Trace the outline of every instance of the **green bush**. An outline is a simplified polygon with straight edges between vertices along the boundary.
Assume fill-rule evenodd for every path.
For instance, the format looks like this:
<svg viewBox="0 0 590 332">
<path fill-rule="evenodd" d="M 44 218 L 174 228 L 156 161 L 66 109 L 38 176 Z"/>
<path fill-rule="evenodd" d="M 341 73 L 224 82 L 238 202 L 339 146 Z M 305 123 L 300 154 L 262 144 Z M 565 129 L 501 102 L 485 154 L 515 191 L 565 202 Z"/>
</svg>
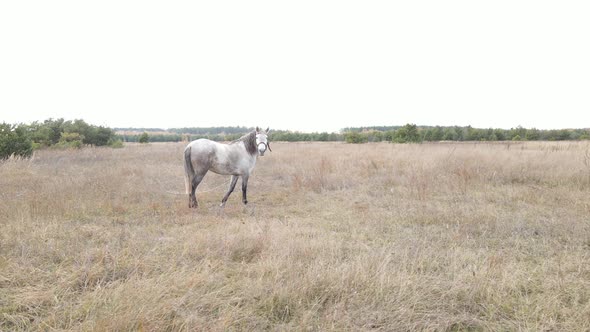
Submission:
<svg viewBox="0 0 590 332">
<path fill-rule="evenodd" d="M 24 127 L 12 125 L 3 122 L 0 126 L 0 159 L 6 159 L 13 155 L 25 157 L 29 157 L 32 153 L 33 150 L 32 143 Z"/>
<path fill-rule="evenodd" d="M 395 131 L 392 142 L 397 143 L 403 143 L 410 142 L 417 143 L 422 141 L 422 137 L 421 137 L 415 124 L 406 124 L 405 126 Z"/>
<path fill-rule="evenodd" d="M 59 142 L 54 146 L 57 148 L 80 148 L 83 146 L 84 136 L 76 132 L 67 133 L 62 131 L 61 136 Z"/>
<path fill-rule="evenodd" d="M 112 148 L 123 148 L 124 146 L 123 141 L 120 139 L 111 139 L 108 145 Z"/>
<path fill-rule="evenodd" d="M 368 136 L 358 132 L 349 132 L 345 133 L 345 141 L 348 143 L 358 144 L 363 143 L 367 143 L 368 141 Z"/>
<path fill-rule="evenodd" d="M 139 143 L 148 143 L 149 141 L 149 136 L 147 132 L 145 132 L 140 136 L 139 141 Z"/>
</svg>

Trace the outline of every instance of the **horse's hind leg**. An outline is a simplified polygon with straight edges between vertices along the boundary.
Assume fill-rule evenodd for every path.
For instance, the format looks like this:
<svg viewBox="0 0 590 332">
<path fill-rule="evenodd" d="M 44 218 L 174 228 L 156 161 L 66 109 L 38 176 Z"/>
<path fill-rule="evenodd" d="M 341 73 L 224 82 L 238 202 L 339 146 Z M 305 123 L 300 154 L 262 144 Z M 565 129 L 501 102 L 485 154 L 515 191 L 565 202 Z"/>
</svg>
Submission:
<svg viewBox="0 0 590 332">
<path fill-rule="evenodd" d="M 199 205 L 198 204 L 196 200 L 196 194 L 195 196 L 196 187 L 191 182 L 191 186 L 189 196 L 189 202 L 188 207 L 191 208 L 195 208 Z"/>
<path fill-rule="evenodd" d="M 199 205 L 198 204 L 196 200 L 195 193 L 196 188 L 192 187 L 191 190 L 191 192 L 189 194 L 189 200 L 188 207 L 191 208 L 195 208 Z"/>
<path fill-rule="evenodd" d="M 198 203 L 196 199 L 196 190 L 198 186 L 203 179 L 206 173 L 205 171 L 204 173 L 195 175 L 192 180 L 189 197 L 189 208 L 196 208 L 198 207 Z"/>
</svg>

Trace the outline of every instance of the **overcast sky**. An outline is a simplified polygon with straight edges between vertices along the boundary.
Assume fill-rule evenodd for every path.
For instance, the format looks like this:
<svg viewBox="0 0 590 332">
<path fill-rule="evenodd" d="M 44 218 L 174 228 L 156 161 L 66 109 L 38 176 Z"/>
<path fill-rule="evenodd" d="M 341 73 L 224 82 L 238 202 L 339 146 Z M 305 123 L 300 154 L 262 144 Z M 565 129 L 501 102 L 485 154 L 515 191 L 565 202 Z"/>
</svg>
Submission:
<svg viewBox="0 0 590 332">
<path fill-rule="evenodd" d="M 590 1 L 320 1 L 77 1 L 17 1 L 0 1 L 0 121 L 15 123 L 62 117 L 112 127 L 150 127 L 259 126 L 304 131 L 336 131 L 344 127 L 382 125 L 466 125 L 505 128 L 520 126 L 546 129 L 590 127 Z"/>
</svg>

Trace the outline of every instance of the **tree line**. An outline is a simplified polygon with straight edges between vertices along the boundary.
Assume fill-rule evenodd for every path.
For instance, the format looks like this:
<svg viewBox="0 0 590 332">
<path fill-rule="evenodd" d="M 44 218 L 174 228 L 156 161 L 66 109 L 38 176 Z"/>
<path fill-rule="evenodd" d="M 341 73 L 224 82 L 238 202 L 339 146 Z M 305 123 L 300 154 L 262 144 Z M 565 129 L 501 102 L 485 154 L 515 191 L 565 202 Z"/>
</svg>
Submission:
<svg viewBox="0 0 590 332">
<path fill-rule="evenodd" d="M 121 140 L 117 140 L 114 130 L 107 127 L 91 125 L 80 119 L 69 121 L 60 118 L 58 119 L 48 119 L 42 122 L 37 121 L 30 124 L 9 124 L 4 122 L 0 124 L 0 159 L 4 159 L 13 155 L 26 157 L 31 155 L 33 150 L 41 148 L 79 148 L 83 146 L 105 146 L 109 145 L 115 147 L 122 146 Z"/>
<path fill-rule="evenodd" d="M 568 129 L 552 130 L 528 129 L 520 126 L 509 129 L 488 128 L 482 129 L 469 126 L 418 126 L 414 124 L 407 124 L 403 126 L 348 127 L 338 133 L 318 132 L 308 133 L 280 130 L 272 130 L 268 138 L 272 141 L 297 142 L 314 141 L 344 141 L 350 143 L 384 142 L 403 143 L 441 141 L 547 141 L 586 140 L 590 139 L 590 129 Z M 153 142 L 171 142 L 190 141 L 200 138 L 205 138 L 217 141 L 233 141 L 254 128 L 240 127 L 218 127 L 210 128 L 175 129 L 179 133 L 172 133 L 169 129 L 167 134 L 155 134 L 164 131 L 163 129 L 154 129 L 148 139 Z M 140 134 L 126 134 L 117 136 L 126 142 L 139 142 Z"/>
<path fill-rule="evenodd" d="M 344 130 L 345 140 L 350 143 L 359 143 L 385 141 L 397 143 L 432 141 L 555 141 L 578 140 L 590 140 L 590 129 L 574 129 L 542 130 L 534 128 L 528 129 L 520 126 L 509 129 L 487 128 L 485 129 L 468 126 L 463 127 L 457 126 L 418 126 L 414 124 L 407 124 L 400 127 L 368 127 L 346 128 Z"/>
<path fill-rule="evenodd" d="M 104 146 L 121 147 L 124 142 L 173 142 L 190 141 L 200 138 L 205 138 L 217 141 L 232 141 L 255 129 L 247 127 L 217 127 L 160 129 L 156 128 L 120 128 L 112 129 L 107 127 L 91 125 L 82 120 L 67 121 L 62 118 L 27 124 L 0 124 L 0 159 L 4 159 L 12 155 L 30 156 L 35 148 L 78 148 L 84 146 Z M 590 140 L 590 129 L 566 129 L 552 130 L 528 129 L 520 126 L 509 129 L 488 128 L 484 129 L 467 126 L 418 126 L 413 123 L 401 126 L 350 127 L 342 129 L 339 133 L 318 132 L 308 133 L 280 130 L 272 130 L 268 138 L 272 141 L 296 142 L 325 141 L 343 141 L 349 143 L 383 142 L 404 143 L 417 143 L 427 141 L 540 141 Z M 116 131 L 128 133 L 116 134 Z"/>
<path fill-rule="evenodd" d="M 197 139 L 204 138 L 219 142 L 226 142 L 236 140 L 245 134 L 254 130 L 254 128 L 240 127 L 234 127 L 241 129 L 227 132 L 222 130 L 207 131 L 209 130 L 193 130 L 192 133 L 171 133 L 168 129 L 164 135 L 161 129 L 134 133 L 133 134 L 125 133 L 116 136 L 124 142 L 140 142 L 141 138 L 148 134 L 149 142 L 179 142 L 184 141 L 188 142 Z M 276 141 L 291 142 L 314 141 L 345 141 L 345 135 L 341 133 L 329 133 L 325 132 L 319 133 L 305 133 L 280 130 L 272 130 L 269 136 L 271 140 Z M 127 128 L 127 132 L 133 129 Z"/>
</svg>

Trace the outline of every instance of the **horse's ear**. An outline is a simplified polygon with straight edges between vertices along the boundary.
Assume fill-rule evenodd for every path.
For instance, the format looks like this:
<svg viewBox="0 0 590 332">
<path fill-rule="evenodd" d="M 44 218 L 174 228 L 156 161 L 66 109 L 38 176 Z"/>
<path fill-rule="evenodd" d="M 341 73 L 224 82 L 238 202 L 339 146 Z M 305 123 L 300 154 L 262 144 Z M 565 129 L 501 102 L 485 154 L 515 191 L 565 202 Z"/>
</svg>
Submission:
<svg viewBox="0 0 590 332">
<path fill-rule="evenodd" d="M 269 127 L 267 127 L 266 131 L 267 135 L 270 131 Z"/>
<path fill-rule="evenodd" d="M 255 132 L 259 132 L 260 130 L 261 129 L 257 126 L 255 130 L 257 131 Z"/>
</svg>

